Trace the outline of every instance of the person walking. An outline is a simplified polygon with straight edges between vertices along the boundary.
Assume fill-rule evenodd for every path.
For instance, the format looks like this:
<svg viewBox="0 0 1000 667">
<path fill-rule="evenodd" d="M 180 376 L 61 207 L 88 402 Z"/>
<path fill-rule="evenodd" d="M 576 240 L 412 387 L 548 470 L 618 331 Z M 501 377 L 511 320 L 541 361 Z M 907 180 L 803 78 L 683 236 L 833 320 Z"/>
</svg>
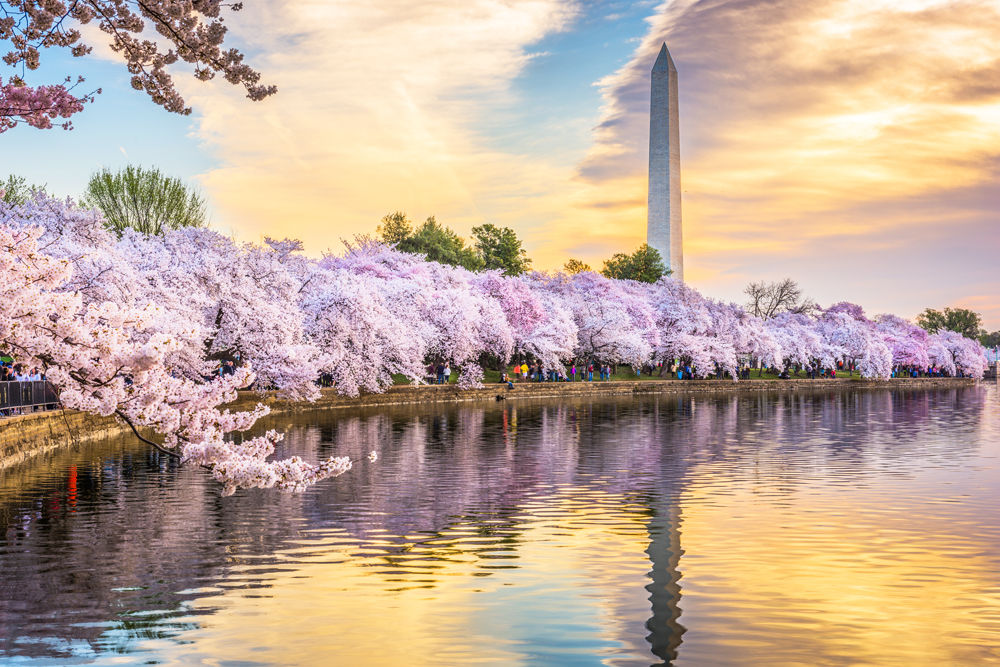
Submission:
<svg viewBox="0 0 1000 667">
<path fill-rule="evenodd" d="M 444 383 L 446 384 L 450 383 L 451 370 L 450 365 L 446 363 L 443 373 L 444 375 Z"/>
<path fill-rule="evenodd" d="M 588 374 L 588 381 L 591 382 L 593 381 L 593 377 L 594 369 L 593 363 L 589 363 L 587 370 Z"/>
</svg>

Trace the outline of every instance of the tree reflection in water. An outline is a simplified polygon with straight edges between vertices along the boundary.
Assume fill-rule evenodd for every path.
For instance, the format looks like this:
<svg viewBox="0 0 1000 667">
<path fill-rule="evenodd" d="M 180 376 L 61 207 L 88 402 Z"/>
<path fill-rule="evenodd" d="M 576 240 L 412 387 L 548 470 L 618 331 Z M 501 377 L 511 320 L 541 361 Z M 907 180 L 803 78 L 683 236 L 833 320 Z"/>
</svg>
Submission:
<svg viewBox="0 0 1000 667">
<path fill-rule="evenodd" d="M 224 499 L 204 474 L 124 439 L 53 453 L 0 473 L 0 656 L 90 658 L 107 653 L 126 653 L 171 637 L 182 640 L 218 609 L 209 600 L 232 592 L 268 597 L 276 577 L 315 556 L 364 560 L 388 591 L 448 586 L 456 571 L 487 577 L 524 566 L 533 527 L 548 505 L 563 525 L 550 525 L 556 536 L 599 519 L 595 504 L 610 503 L 617 523 L 603 535 L 644 533 L 649 574 L 643 582 L 596 570 L 594 585 L 613 592 L 602 604 L 610 618 L 639 618 L 629 588 L 648 591 L 644 630 L 632 624 L 610 631 L 625 654 L 651 653 L 667 663 L 677 658 L 685 629 L 681 622 L 684 566 L 682 497 L 750 471 L 770 493 L 792 494 L 800 486 L 844 472 L 856 486 L 907 473 L 907 462 L 956 467 L 975 453 L 986 393 L 974 388 L 927 392 L 860 391 L 849 393 L 680 397 L 389 408 L 268 417 L 257 427 L 287 429 L 285 452 L 316 458 L 336 453 L 361 460 L 373 448 L 381 458 L 298 496 L 255 490 Z M 583 512 L 577 523 L 563 511 Z"/>
</svg>

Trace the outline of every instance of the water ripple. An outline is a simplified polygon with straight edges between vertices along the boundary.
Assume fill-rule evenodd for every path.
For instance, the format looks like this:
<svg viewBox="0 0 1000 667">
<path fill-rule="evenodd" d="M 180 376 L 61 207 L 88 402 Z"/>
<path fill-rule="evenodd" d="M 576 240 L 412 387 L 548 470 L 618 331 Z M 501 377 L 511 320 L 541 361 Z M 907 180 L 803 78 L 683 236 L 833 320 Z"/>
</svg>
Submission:
<svg viewBox="0 0 1000 667">
<path fill-rule="evenodd" d="M 993 386 L 933 392 L 873 391 L 830 395 L 679 397 L 370 410 L 268 418 L 260 427 L 287 430 L 286 451 L 310 457 L 380 451 L 380 460 L 298 496 L 254 491 L 223 499 L 207 476 L 122 439 L 51 454 L 0 474 L 0 661 L 31 664 L 144 663 L 323 664 L 335 655 L 337 664 L 523 664 L 981 664 L 1000 661 L 1000 397 Z"/>
</svg>

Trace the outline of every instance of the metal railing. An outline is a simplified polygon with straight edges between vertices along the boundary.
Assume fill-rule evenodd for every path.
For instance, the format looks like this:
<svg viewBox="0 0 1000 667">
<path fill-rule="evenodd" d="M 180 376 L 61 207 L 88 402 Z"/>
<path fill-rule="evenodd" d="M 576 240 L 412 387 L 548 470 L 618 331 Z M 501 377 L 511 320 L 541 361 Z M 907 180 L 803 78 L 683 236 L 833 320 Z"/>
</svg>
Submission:
<svg viewBox="0 0 1000 667">
<path fill-rule="evenodd" d="M 0 417 L 46 410 L 55 409 L 58 405 L 58 397 L 53 386 L 45 381 L 9 381 L 0 383 Z"/>
</svg>

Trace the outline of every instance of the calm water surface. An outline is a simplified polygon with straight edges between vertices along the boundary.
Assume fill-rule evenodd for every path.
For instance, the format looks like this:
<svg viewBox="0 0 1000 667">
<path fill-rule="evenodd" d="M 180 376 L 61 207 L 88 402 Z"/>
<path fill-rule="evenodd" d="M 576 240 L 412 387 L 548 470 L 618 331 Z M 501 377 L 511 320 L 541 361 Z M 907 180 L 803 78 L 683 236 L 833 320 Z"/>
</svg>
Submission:
<svg viewBox="0 0 1000 667">
<path fill-rule="evenodd" d="M 608 401 L 548 402 L 309 413 L 262 424 L 289 430 L 287 449 L 310 457 L 379 451 L 381 458 L 298 496 L 256 490 L 225 499 L 203 471 L 181 466 L 125 439 L 78 447 L 0 473 L 0 662 L 16 664 L 460 664 L 632 664 L 968 665 L 1000 662 L 1000 397 L 995 386 L 929 392 L 869 392 L 800 396 L 658 397 Z"/>
</svg>

